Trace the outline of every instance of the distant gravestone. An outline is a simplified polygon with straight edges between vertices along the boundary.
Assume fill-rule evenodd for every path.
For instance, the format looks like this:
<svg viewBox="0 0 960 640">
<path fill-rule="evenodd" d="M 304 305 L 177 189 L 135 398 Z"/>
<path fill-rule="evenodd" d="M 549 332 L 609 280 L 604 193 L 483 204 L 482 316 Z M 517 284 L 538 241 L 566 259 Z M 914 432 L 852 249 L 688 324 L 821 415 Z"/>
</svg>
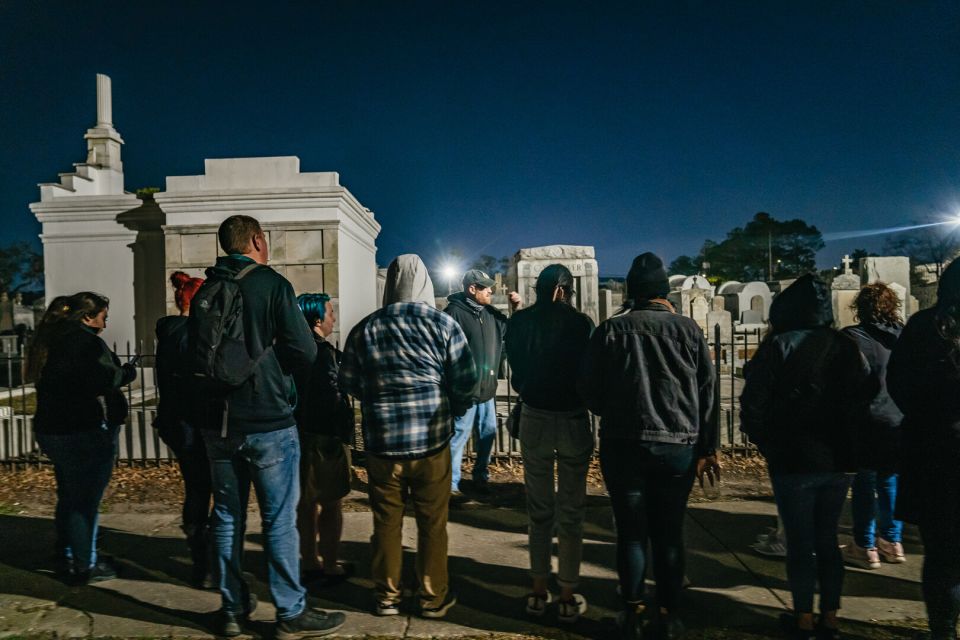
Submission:
<svg viewBox="0 0 960 640">
<path fill-rule="evenodd" d="M 14 304 L 5 291 L 0 296 L 0 333 L 8 332 L 12 332 L 14 328 L 14 312 Z"/>
<path fill-rule="evenodd" d="M 710 308 L 709 302 L 703 297 L 698 297 L 693 300 L 691 304 L 691 317 L 705 332 L 707 329 L 707 318 Z"/>
<path fill-rule="evenodd" d="M 725 302 L 723 296 L 716 296 L 712 301 L 712 311 L 725 311 Z"/>
<path fill-rule="evenodd" d="M 614 314 L 615 310 L 613 306 L 613 293 L 608 289 L 599 289 L 599 321 L 602 322 L 610 317 Z"/>
<path fill-rule="evenodd" d="M 852 273 L 850 266 L 851 261 L 848 255 L 843 258 L 844 273 L 835 276 L 831 285 L 831 300 L 836 328 L 842 328 L 856 324 L 856 320 L 851 306 L 861 287 L 860 277 Z"/>
<path fill-rule="evenodd" d="M 863 285 L 881 282 L 888 285 L 897 284 L 905 291 L 902 300 L 904 304 L 902 310 L 905 321 L 916 310 L 909 306 L 911 294 L 910 269 L 909 258 L 900 256 L 889 256 L 885 257 L 867 257 L 861 259 L 860 268 L 861 284 Z"/>
<path fill-rule="evenodd" d="M 715 337 L 715 326 L 720 325 L 721 344 L 729 344 L 732 340 L 732 317 L 730 312 L 722 309 L 709 311 L 706 319 L 708 340 L 712 342 Z"/>
<path fill-rule="evenodd" d="M 746 310 L 741 313 L 741 324 L 746 325 L 759 325 L 763 323 L 763 317 L 762 312 L 750 309 L 752 310 Z"/>
<path fill-rule="evenodd" d="M 908 294 L 906 288 L 896 282 L 888 284 L 888 286 L 897 296 L 901 304 L 901 316 L 904 317 L 906 316 L 905 310 L 909 308 Z"/>
</svg>

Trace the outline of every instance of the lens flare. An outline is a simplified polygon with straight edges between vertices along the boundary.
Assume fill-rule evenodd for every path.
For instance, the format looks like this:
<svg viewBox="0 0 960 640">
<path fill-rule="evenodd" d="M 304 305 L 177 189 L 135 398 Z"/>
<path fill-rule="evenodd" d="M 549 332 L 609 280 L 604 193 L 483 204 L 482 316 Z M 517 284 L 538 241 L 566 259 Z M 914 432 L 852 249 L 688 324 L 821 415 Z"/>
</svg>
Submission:
<svg viewBox="0 0 960 640">
<path fill-rule="evenodd" d="M 960 214 L 950 219 L 936 222 L 912 225 L 863 230 L 859 230 L 825 233 L 822 237 L 825 242 L 888 234 L 925 228 L 948 225 L 956 225 L 960 224 Z"/>
</svg>

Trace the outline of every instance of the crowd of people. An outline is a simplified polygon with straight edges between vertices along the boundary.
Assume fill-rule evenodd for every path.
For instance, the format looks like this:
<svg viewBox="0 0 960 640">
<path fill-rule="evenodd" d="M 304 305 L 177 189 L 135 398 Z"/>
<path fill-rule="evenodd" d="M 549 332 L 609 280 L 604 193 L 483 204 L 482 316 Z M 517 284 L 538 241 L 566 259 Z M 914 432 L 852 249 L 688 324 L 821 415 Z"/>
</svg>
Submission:
<svg viewBox="0 0 960 640">
<path fill-rule="evenodd" d="M 588 468 L 596 447 L 589 414 L 600 416 L 599 460 L 615 520 L 618 591 L 624 607 L 617 619 L 624 638 L 677 638 L 683 633 L 684 518 L 693 483 L 719 480 L 714 365 L 701 327 L 672 308 L 664 263 L 652 252 L 636 256 L 627 275 L 625 308 L 598 326 L 573 306 L 575 279 L 563 265 L 550 265 L 536 279 L 536 301 L 526 308 L 516 292 L 509 293 L 510 317 L 491 306 L 494 280 L 472 269 L 440 312 L 426 267 L 417 255 L 401 255 L 388 266 L 382 307 L 353 326 L 340 351 L 328 339 L 335 330 L 336 312 L 328 294 L 295 294 L 288 280 L 267 266 L 270 250 L 257 219 L 237 214 L 224 221 L 217 232 L 223 254 L 201 280 L 178 271 L 171 276 L 178 313 L 157 324 L 157 381 L 160 397 L 155 427 L 178 459 L 185 486 L 182 525 L 192 556 L 194 586 L 218 589 L 223 600 L 214 627 L 219 636 L 238 636 L 257 604 L 242 571 L 249 489 L 253 485 L 262 521 L 268 585 L 277 612 L 276 635 L 281 640 L 332 634 L 345 622 L 344 614 L 311 608 L 306 590 L 338 584 L 355 571 L 339 554 L 343 498 L 349 493 L 355 418 L 351 397 L 359 401 L 372 517 L 371 562 L 374 613 L 399 615 L 406 591 L 415 592 L 415 610 L 425 618 L 442 618 L 458 602 L 446 566 L 449 503 L 461 496 L 461 459 L 472 434 L 475 447 L 471 492 L 489 494 L 489 465 L 496 428 L 495 389 L 504 358 L 519 398 L 508 423 L 521 444 L 528 525 L 530 591 L 521 606 L 534 618 L 554 607 L 560 623 L 575 623 L 588 609 L 586 598 L 578 591 Z M 783 620 L 792 638 L 837 638 L 845 560 L 867 568 L 904 560 L 901 520 L 918 523 L 926 551 L 923 581 L 932 639 L 955 638 L 960 604 L 960 485 L 956 463 L 960 432 L 960 262 L 943 273 L 936 307 L 915 314 L 904 329 L 894 291 L 879 283 L 865 287 L 854 302 L 859 324 L 836 331 L 828 288 L 814 276 L 803 276 L 777 296 L 770 310 L 770 331 L 745 369 L 741 426 L 767 459 L 783 533 L 794 612 Z M 121 388 L 136 377 L 136 361 L 121 363 L 98 335 L 107 324 L 108 299 L 87 291 L 51 301 L 31 347 L 27 370 L 37 387 L 36 441 L 53 463 L 57 483 L 56 570 L 69 583 L 85 584 L 117 577 L 116 565 L 97 554 L 97 512 L 115 461 L 118 431 L 128 413 Z M 402 584 L 402 526 L 405 506 L 413 506 L 417 530 L 416 585 Z M 841 552 L 836 528 L 852 482 L 855 542 Z M 553 537 L 557 537 L 556 594 L 551 591 Z M 653 598 L 644 584 L 649 563 L 657 587 Z M 819 585 L 819 617 L 813 614 Z"/>
</svg>

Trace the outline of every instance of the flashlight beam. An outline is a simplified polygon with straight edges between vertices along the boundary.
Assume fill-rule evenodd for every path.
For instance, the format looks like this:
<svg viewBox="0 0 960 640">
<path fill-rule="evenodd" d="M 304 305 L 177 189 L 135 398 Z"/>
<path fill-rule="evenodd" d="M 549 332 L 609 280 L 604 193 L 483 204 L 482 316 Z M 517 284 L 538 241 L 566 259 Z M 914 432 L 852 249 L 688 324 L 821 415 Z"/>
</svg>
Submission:
<svg viewBox="0 0 960 640">
<path fill-rule="evenodd" d="M 959 222 L 956 220 L 944 220 L 944 221 L 914 225 L 864 230 L 860 230 L 840 232 L 825 233 L 822 237 L 825 242 L 888 234 L 918 229 L 946 225 L 955 225 Z"/>
</svg>

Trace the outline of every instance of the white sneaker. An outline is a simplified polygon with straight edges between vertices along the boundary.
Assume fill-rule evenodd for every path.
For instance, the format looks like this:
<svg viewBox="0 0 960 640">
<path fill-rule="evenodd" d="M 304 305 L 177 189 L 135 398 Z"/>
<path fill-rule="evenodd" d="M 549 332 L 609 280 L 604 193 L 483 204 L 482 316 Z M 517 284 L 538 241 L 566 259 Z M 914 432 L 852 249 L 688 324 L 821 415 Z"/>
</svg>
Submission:
<svg viewBox="0 0 960 640">
<path fill-rule="evenodd" d="M 399 615 L 399 603 L 390 601 L 377 601 L 375 609 L 375 614 L 379 616 L 390 616 Z"/>
<path fill-rule="evenodd" d="M 587 611 L 587 603 L 585 598 L 580 594 L 573 594 L 572 599 L 568 601 L 562 600 L 558 601 L 558 621 L 569 624 L 576 623 L 581 615 Z"/>
<path fill-rule="evenodd" d="M 842 553 L 844 560 L 849 564 L 869 570 L 875 570 L 881 567 L 880 557 L 877 548 L 865 548 L 861 547 L 852 541 L 851 543 L 843 548 Z"/>
<path fill-rule="evenodd" d="M 899 564 L 906 562 L 905 552 L 901 543 L 899 542 L 894 543 L 880 537 L 876 539 L 877 550 L 881 559 L 889 563 Z"/>
<path fill-rule="evenodd" d="M 540 594 L 532 593 L 526 596 L 526 603 L 525 610 L 528 615 L 539 617 L 543 616 L 546 611 L 547 605 L 553 602 L 553 596 L 549 591 L 544 594 Z"/>
</svg>

